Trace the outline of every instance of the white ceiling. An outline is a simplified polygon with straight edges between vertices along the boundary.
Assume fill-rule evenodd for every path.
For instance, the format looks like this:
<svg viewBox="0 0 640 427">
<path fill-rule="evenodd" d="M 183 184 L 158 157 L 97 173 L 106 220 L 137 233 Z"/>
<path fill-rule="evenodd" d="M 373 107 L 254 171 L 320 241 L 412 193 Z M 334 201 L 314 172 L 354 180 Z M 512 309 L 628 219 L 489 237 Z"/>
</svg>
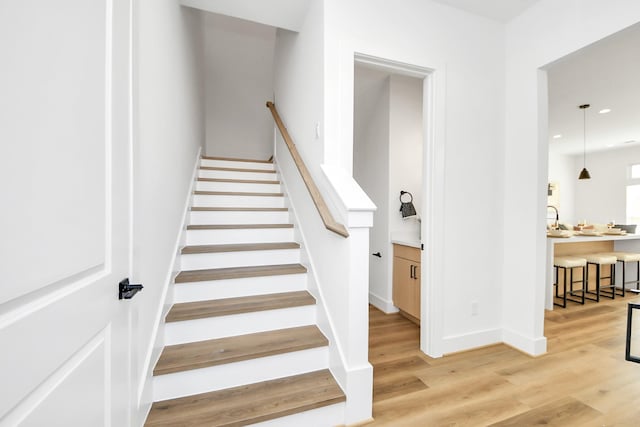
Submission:
<svg viewBox="0 0 640 427">
<path fill-rule="evenodd" d="M 582 154 L 584 144 L 583 133 L 583 112 L 577 107 L 581 104 L 591 104 L 590 108 L 586 110 L 586 148 L 588 152 L 626 147 L 638 143 L 629 141 L 640 141 L 640 49 L 640 24 L 615 34 L 564 58 L 551 65 L 548 69 L 549 113 L 549 141 L 551 153 L 566 154 Z M 607 114 L 599 114 L 600 109 L 608 108 L 612 111 Z M 554 139 L 553 135 L 561 134 L 562 138 Z"/>
<path fill-rule="evenodd" d="M 482 16 L 505 23 L 517 16 L 539 0 L 433 0 L 439 3 L 445 4 L 478 15 Z"/>
<path fill-rule="evenodd" d="M 194 0 L 180 0 L 182 5 L 206 11 L 220 14 L 279 28 L 295 31 L 299 31 L 301 27 L 307 12 L 310 0 Z"/>
</svg>

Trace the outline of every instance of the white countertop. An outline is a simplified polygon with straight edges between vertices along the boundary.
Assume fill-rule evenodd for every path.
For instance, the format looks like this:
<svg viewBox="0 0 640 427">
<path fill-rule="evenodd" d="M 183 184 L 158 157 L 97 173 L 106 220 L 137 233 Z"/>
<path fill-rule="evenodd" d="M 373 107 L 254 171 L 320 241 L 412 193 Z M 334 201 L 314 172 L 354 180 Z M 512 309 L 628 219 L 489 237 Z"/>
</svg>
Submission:
<svg viewBox="0 0 640 427">
<path fill-rule="evenodd" d="M 613 235 L 609 235 L 603 234 L 604 235 L 592 236 L 585 236 L 579 235 L 568 237 L 555 237 L 547 236 L 549 242 L 556 244 L 566 243 L 585 242 L 593 241 L 612 240 L 627 240 L 640 239 L 640 234 Z"/>
<path fill-rule="evenodd" d="M 421 248 L 421 242 L 418 236 L 412 234 L 406 233 L 391 233 L 391 243 L 396 244 L 417 248 Z"/>
</svg>

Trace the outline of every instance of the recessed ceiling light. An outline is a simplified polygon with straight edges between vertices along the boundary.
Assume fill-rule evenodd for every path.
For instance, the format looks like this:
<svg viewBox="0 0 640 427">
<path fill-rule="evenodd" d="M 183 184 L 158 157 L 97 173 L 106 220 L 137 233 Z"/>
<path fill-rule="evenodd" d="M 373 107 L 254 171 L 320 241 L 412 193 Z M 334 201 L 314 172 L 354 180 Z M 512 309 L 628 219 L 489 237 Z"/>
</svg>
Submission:
<svg viewBox="0 0 640 427">
<path fill-rule="evenodd" d="M 553 139 L 557 139 L 562 138 L 562 134 L 557 134 L 552 136 Z"/>
<path fill-rule="evenodd" d="M 622 142 L 625 144 L 629 144 L 637 142 L 636 140 L 629 140 Z"/>
<path fill-rule="evenodd" d="M 600 114 L 606 114 L 612 111 L 611 110 L 610 108 L 606 108 L 599 111 Z"/>
</svg>

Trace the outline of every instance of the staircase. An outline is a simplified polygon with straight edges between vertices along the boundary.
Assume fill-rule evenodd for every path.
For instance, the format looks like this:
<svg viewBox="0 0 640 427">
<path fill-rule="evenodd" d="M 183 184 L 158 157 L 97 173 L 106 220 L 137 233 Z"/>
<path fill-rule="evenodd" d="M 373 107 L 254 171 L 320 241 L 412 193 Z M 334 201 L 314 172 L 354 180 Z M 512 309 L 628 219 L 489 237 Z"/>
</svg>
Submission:
<svg viewBox="0 0 640 427">
<path fill-rule="evenodd" d="M 277 175 L 271 162 L 223 158 L 203 157 L 186 234 L 186 245 L 180 254 L 181 270 L 173 285 L 173 303 L 165 318 L 164 332 L 165 346 L 155 367 L 153 380 L 154 402 L 145 426 L 240 426 L 253 424 L 277 426 L 330 426 L 343 424 L 345 396 L 329 371 L 328 341 L 316 325 L 316 300 L 306 289 L 308 272 L 300 263 L 300 245 L 294 241 L 294 232 Z"/>
</svg>

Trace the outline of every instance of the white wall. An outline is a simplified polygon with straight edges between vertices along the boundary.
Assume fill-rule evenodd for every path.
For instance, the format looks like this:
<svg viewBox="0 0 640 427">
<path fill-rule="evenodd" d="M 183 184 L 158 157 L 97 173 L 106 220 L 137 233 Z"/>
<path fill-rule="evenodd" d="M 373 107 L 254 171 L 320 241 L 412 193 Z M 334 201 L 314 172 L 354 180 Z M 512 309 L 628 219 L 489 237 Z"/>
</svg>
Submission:
<svg viewBox="0 0 640 427">
<path fill-rule="evenodd" d="M 560 223 L 576 224 L 580 218 L 576 217 L 575 202 L 575 194 L 576 188 L 580 183 L 577 178 L 582 167 L 580 163 L 580 169 L 576 169 L 576 156 L 555 154 L 550 152 L 548 159 L 549 163 L 548 182 L 554 182 L 558 184 L 559 198 L 559 206 L 557 206 L 559 213 Z M 548 216 L 553 214 L 551 209 Z M 582 162 L 582 156 L 580 156 L 580 162 Z"/>
<path fill-rule="evenodd" d="M 268 159 L 273 153 L 273 120 L 265 105 L 266 101 L 273 99 L 273 75 L 275 40 L 275 28 L 230 17 L 205 12 L 206 90 L 206 155 L 258 159 Z"/>
<path fill-rule="evenodd" d="M 137 28 L 134 59 L 135 84 L 134 88 L 136 132 L 134 136 L 134 197 L 133 266 L 132 281 L 144 283 L 144 292 L 133 301 L 137 306 L 137 314 L 133 316 L 134 340 L 139 347 L 141 358 L 134 367 L 134 375 L 141 378 L 142 385 L 149 385 L 151 374 L 150 357 L 166 291 L 173 271 L 172 261 L 180 235 L 192 172 L 198 151 L 204 142 L 203 57 L 201 18 L 196 10 L 181 7 L 173 0 L 142 0 L 137 3 L 135 27 Z M 139 417 L 144 416 L 152 397 L 148 386 L 141 397 Z"/>
<path fill-rule="evenodd" d="M 420 218 L 422 214 L 423 142 L 423 80 L 416 78 L 395 74 L 391 76 L 390 87 L 389 165 L 389 200 L 388 205 L 391 237 L 396 233 L 413 236 L 418 240 L 420 236 L 419 223 L 415 218 L 403 219 L 399 211 L 400 203 L 400 191 L 409 191 L 413 197 L 413 203 Z"/>
<path fill-rule="evenodd" d="M 348 2 L 326 0 L 325 79 L 325 162 L 351 170 L 353 130 L 353 57 L 356 52 L 435 70 L 438 79 L 435 85 L 435 120 L 443 125 L 435 135 L 436 143 L 445 149 L 438 161 L 442 161 L 442 174 L 431 185 L 443 187 L 443 202 L 434 207 L 441 221 L 434 225 L 445 235 L 441 247 L 435 247 L 433 241 L 425 241 L 425 256 L 431 257 L 432 273 L 441 278 L 433 286 L 438 286 L 439 300 L 432 303 L 441 314 L 441 329 L 434 338 L 438 341 L 435 353 L 444 353 L 500 341 L 501 316 L 500 312 L 501 270 L 502 249 L 501 236 L 503 184 L 504 98 L 504 27 L 499 23 L 428 1 L 410 0 L 395 2 L 356 0 Z M 480 312 L 474 316 L 471 309 L 473 303 L 477 303 Z M 461 260 L 459 255 L 461 250 L 470 255 Z M 461 269 L 474 275 L 460 274 Z"/>
<path fill-rule="evenodd" d="M 626 186 L 628 185 L 629 165 L 640 163 L 640 146 L 631 147 L 593 153 L 587 153 L 587 166 L 592 179 L 577 181 L 575 195 L 575 205 L 576 219 L 586 219 L 590 223 L 605 224 L 612 220 L 619 224 L 626 224 Z M 574 169 L 582 166 L 582 156 L 575 157 Z"/>
<path fill-rule="evenodd" d="M 354 118 L 354 136 L 353 177 L 376 205 L 377 209 L 374 215 L 374 224 L 370 231 L 370 253 L 381 252 L 382 258 L 369 256 L 369 284 L 370 302 L 385 312 L 394 311 L 391 289 L 391 270 L 392 254 L 389 236 L 389 176 L 390 76 L 385 72 L 359 66 L 355 66 Z"/>
<path fill-rule="evenodd" d="M 330 342 L 330 365 L 333 373 L 347 395 L 345 425 L 367 420 L 371 415 L 372 395 L 372 368 L 367 359 L 368 343 L 368 238 L 373 204 L 353 181 L 350 174 L 341 174 L 342 171 L 325 171 L 321 166 L 323 162 L 325 134 L 323 124 L 325 103 L 324 92 L 324 61 L 323 56 L 324 6 L 322 1 L 312 1 L 300 33 L 278 31 L 276 40 L 275 103 L 283 120 L 310 172 L 338 220 L 347 226 L 351 236 L 345 239 L 325 229 L 299 175 L 280 139 L 277 146 L 276 158 L 299 222 L 299 231 L 310 259 L 304 262 L 311 264 L 314 278 L 310 289 L 321 301 L 327 312 L 319 315 L 319 326 L 324 331 L 330 331 L 334 337 Z M 339 176 L 340 187 L 352 196 L 346 199 L 335 191 L 330 179 Z M 354 220 L 348 212 L 354 208 Z M 353 205 L 353 195 L 360 201 Z M 353 64 L 350 73 L 353 79 Z"/>
<path fill-rule="evenodd" d="M 544 236 L 548 155 L 546 76 L 540 68 L 566 55 L 635 23 L 640 21 L 640 2 L 633 0 L 587 0 L 564 2 L 541 0 L 507 25 L 506 106 L 506 141 L 504 152 L 504 256 L 502 273 L 504 285 L 502 308 L 503 306 L 504 341 L 531 354 L 540 354 L 546 351 L 546 340 L 544 336 L 544 298 L 546 237 Z M 518 229 L 518 233 L 506 232 Z"/>
</svg>

